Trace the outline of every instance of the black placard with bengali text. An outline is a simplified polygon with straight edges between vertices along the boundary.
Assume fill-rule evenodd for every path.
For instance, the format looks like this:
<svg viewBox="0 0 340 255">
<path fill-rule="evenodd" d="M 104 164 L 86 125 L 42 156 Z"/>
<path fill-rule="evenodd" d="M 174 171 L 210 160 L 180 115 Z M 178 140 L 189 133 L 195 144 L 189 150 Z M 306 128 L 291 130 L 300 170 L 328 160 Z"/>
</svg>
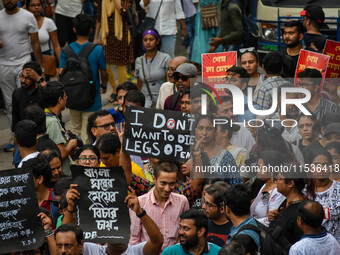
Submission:
<svg viewBox="0 0 340 255">
<path fill-rule="evenodd" d="M 78 184 L 77 190 L 80 192 L 80 199 L 76 201 L 76 209 L 75 207 L 76 218 L 75 222 L 84 232 L 84 237 L 85 241 L 105 243 L 117 243 L 128 244 L 130 235 L 130 220 L 128 207 L 124 202 L 127 195 L 127 185 L 124 172 L 121 167 L 101 168 L 92 168 L 72 165 L 71 170 L 73 179 L 73 183 Z"/>
<path fill-rule="evenodd" d="M 41 220 L 37 215 L 39 214 L 39 210 L 34 183 L 31 171 L 29 169 L 19 168 L 20 169 L 2 170 L 0 172 L 0 249 L 1 253 L 7 253 L 24 251 L 38 248 L 42 246 L 45 238 L 45 235 Z"/>
<path fill-rule="evenodd" d="M 164 160 L 186 162 L 190 156 L 190 146 L 194 144 L 195 137 L 191 134 L 191 130 L 193 129 L 195 120 L 193 115 L 174 111 L 151 109 L 131 106 L 126 108 L 125 119 L 125 127 L 123 143 L 123 149 L 125 153 L 133 155 L 156 158 Z"/>
</svg>

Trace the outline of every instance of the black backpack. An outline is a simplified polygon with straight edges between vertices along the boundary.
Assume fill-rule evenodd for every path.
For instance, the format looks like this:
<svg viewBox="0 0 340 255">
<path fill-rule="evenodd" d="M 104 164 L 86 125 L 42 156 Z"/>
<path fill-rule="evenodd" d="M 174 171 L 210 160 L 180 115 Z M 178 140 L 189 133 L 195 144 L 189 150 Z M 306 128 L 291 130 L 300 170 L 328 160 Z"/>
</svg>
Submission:
<svg viewBox="0 0 340 255">
<path fill-rule="evenodd" d="M 232 0 L 227 3 L 228 7 L 230 3 L 234 3 L 240 7 L 242 14 L 242 21 L 244 32 L 242 40 L 243 46 L 245 48 L 249 47 L 253 47 L 258 48 L 258 27 L 255 21 L 251 17 L 246 15 L 243 11 L 243 7 L 239 0 Z"/>
<path fill-rule="evenodd" d="M 270 229 L 270 228 L 265 226 L 259 222 L 255 220 L 258 226 L 258 227 L 255 226 L 251 224 L 247 224 L 241 227 L 238 231 L 233 237 L 233 238 L 238 235 L 242 231 L 245 230 L 251 230 L 256 232 L 259 234 L 261 246 L 260 250 L 260 254 L 263 255 L 288 255 L 291 245 L 287 239 L 282 235 L 282 228 L 278 227 L 274 229 Z"/>
<path fill-rule="evenodd" d="M 67 60 L 66 65 L 61 74 L 59 80 L 64 86 L 65 91 L 67 96 L 67 102 L 66 104 L 67 108 L 74 110 L 83 110 L 92 106 L 94 103 L 96 95 L 96 85 L 93 76 L 91 68 L 87 60 L 87 57 L 96 46 L 97 45 L 93 43 L 88 43 L 77 56 L 69 45 L 62 48 Z"/>
</svg>

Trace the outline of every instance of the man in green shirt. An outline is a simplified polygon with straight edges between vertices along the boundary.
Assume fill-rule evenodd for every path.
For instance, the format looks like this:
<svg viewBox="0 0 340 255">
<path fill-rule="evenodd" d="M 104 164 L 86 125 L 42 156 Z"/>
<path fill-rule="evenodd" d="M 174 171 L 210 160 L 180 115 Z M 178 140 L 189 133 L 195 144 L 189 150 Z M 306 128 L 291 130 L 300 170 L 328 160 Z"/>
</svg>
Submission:
<svg viewBox="0 0 340 255">
<path fill-rule="evenodd" d="M 243 27 L 242 18 L 242 10 L 240 7 L 240 3 L 236 0 L 222 0 L 221 9 L 221 17 L 220 15 L 221 24 L 220 26 L 221 28 L 219 32 L 218 37 L 210 38 L 211 42 L 208 44 L 212 47 L 209 49 L 209 53 L 214 52 L 219 45 L 222 44 L 226 51 L 237 50 L 242 48 L 242 40 L 244 31 Z"/>
</svg>

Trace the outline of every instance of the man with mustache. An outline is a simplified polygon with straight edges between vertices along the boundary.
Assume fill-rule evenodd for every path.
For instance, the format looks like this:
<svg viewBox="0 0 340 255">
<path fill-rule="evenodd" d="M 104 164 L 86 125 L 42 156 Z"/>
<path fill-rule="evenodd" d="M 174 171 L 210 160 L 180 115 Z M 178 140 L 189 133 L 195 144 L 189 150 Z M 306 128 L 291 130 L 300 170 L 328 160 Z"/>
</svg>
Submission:
<svg viewBox="0 0 340 255">
<path fill-rule="evenodd" d="M 203 255 L 218 254 L 220 247 L 212 243 L 207 242 L 205 238 L 206 238 L 208 231 L 208 219 L 206 215 L 202 212 L 196 209 L 192 209 L 188 210 L 181 214 L 180 218 L 179 229 L 179 238 L 180 242 L 165 249 L 162 254 L 165 255 L 172 255 L 199 254 Z"/>
<path fill-rule="evenodd" d="M 197 69 L 193 64 L 189 63 L 182 63 L 176 70 L 173 74 L 172 76 L 174 80 L 177 90 L 174 94 L 170 96 L 165 100 L 164 107 L 165 110 L 181 111 L 180 104 L 180 103 L 182 96 L 183 91 L 186 89 L 190 90 L 194 85 L 197 79 Z"/>
<path fill-rule="evenodd" d="M 304 30 L 301 22 L 294 20 L 288 22 L 284 24 L 283 38 L 286 48 L 282 49 L 281 54 L 283 58 L 288 57 L 290 57 L 294 62 L 294 66 L 290 68 L 295 71 L 299 56 L 300 50 L 305 48 L 304 47 L 302 43 Z"/>
</svg>

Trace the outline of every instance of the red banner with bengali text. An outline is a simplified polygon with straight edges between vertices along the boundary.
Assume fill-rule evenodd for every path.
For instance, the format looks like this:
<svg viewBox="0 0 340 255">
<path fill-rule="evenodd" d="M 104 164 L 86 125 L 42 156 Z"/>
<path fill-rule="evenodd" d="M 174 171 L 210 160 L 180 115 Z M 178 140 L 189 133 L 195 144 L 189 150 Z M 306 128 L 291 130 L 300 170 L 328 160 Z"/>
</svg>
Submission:
<svg viewBox="0 0 340 255">
<path fill-rule="evenodd" d="M 328 65 L 326 74 L 326 78 L 340 78 L 340 42 L 329 40 L 327 40 L 325 46 L 323 53 L 326 55 L 328 55 L 330 57 Z"/>
<path fill-rule="evenodd" d="M 313 68 L 318 70 L 321 72 L 324 82 L 324 79 L 326 75 L 327 68 L 329 61 L 330 57 L 327 55 L 309 51 L 305 50 L 301 50 L 300 53 L 296 69 L 295 76 L 295 86 L 298 86 L 298 74 L 307 68 Z M 322 88 L 323 81 L 320 85 Z"/>
<path fill-rule="evenodd" d="M 237 64 L 237 51 L 229 51 L 231 52 L 211 53 L 202 54 L 202 81 L 210 86 L 214 86 L 214 84 L 224 84 L 226 79 L 226 70 Z"/>
</svg>

